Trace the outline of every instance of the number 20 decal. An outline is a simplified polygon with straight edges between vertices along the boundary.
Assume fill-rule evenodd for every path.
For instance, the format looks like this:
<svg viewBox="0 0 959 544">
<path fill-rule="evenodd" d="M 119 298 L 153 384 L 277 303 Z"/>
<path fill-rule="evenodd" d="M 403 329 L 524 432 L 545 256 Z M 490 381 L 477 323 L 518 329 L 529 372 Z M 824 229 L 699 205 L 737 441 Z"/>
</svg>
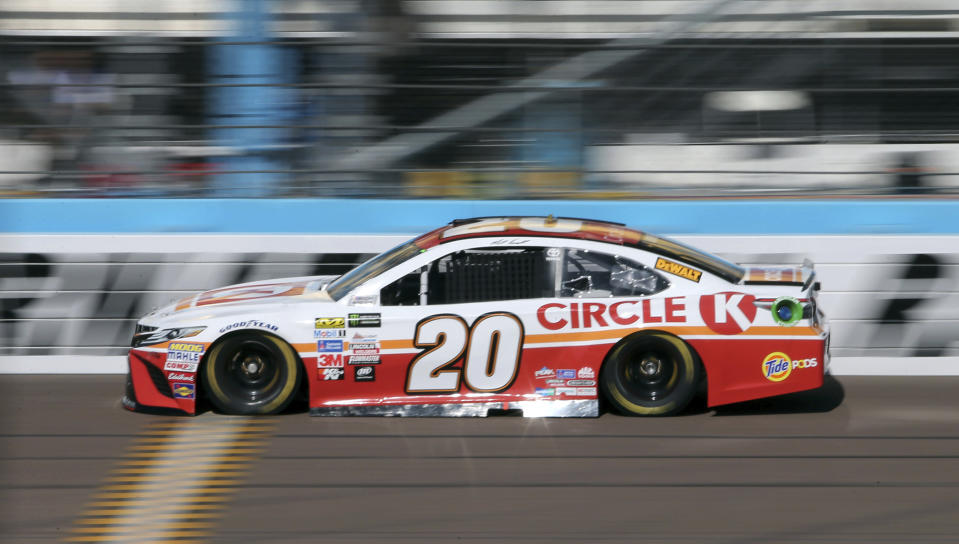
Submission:
<svg viewBox="0 0 959 544">
<path fill-rule="evenodd" d="M 460 316 L 449 314 L 432 316 L 417 323 L 414 339 L 414 347 L 425 349 L 413 359 L 408 370 L 405 389 L 407 393 L 453 393 L 459 391 L 461 377 L 469 389 L 479 392 L 497 392 L 508 388 L 517 376 L 524 337 L 524 328 L 518 317 L 510 313 L 496 312 L 479 316 L 470 328 Z M 449 368 L 464 358 L 462 368 Z"/>
</svg>

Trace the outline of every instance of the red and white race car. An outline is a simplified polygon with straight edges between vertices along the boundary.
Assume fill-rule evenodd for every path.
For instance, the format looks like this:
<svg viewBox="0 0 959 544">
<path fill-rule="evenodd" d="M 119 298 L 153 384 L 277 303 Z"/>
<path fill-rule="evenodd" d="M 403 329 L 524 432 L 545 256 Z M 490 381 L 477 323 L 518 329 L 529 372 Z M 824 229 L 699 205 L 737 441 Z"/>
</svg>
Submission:
<svg viewBox="0 0 959 544">
<path fill-rule="evenodd" d="M 486 416 L 491 410 L 520 410 L 526 416 L 598 416 L 601 396 L 624 415 L 665 415 L 682 411 L 705 380 L 709 407 L 821 387 L 828 362 L 829 326 L 815 299 L 819 288 L 811 262 L 799 267 L 743 268 L 680 243 L 607 222 L 562 218 L 524 217 L 459 220 L 386 251 L 340 277 L 305 277 L 247 283 L 200 293 L 150 313 L 138 322 L 129 356 L 129 375 L 124 407 L 195 414 L 197 399 L 206 398 L 219 411 L 232 414 L 268 414 L 283 410 L 299 392 L 307 395 L 312 415 Z"/>
</svg>

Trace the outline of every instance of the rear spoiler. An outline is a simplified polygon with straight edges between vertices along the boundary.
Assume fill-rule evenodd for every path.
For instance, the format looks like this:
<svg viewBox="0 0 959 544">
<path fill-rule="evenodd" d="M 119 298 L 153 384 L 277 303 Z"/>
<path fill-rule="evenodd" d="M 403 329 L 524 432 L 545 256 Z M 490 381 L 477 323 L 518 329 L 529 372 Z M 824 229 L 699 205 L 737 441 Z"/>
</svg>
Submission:
<svg viewBox="0 0 959 544">
<path fill-rule="evenodd" d="M 808 258 L 805 258 L 801 267 L 803 282 L 802 290 L 805 291 L 812 285 L 815 290 L 819 290 L 819 285 L 818 281 L 814 283 L 816 276 L 814 262 Z"/>
</svg>

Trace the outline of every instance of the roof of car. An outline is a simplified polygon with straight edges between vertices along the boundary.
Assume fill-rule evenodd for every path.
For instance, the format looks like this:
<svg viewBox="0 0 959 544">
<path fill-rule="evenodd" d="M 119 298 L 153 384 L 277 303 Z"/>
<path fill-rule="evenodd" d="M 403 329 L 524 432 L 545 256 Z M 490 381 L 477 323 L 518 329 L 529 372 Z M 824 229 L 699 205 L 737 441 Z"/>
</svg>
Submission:
<svg viewBox="0 0 959 544">
<path fill-rule="evenodd" d="M 738 283 L 746 272 L 738 265 L 672 240 L 629 228 L 622 224 L 578 218 L 530 216 L 526 217 L 483 217 L 455 220 L 449 224 L 427 233 L 413 241 L 416 246 L 425 250 L 447 242 L 473 238 L 515 236 L 538 237 L 551 237 L 595 241 L 643 249 L 708 271 L 733 283 Z"/>
<path fill-rule="evenodd" d="M 548 216 L 526 216 L 524 217 L 483 217 L 454 220 L 449 224 L 425 234 L 417 239 L 417 245 L 425 249 L 444 243 L 467 238 L 517 236 L 555 237 L 598 241 L 621 245 L 637 245 L 643 236 L 642 232 L 628 228 L 624 224 L 586 219 Z"/>
</svg>

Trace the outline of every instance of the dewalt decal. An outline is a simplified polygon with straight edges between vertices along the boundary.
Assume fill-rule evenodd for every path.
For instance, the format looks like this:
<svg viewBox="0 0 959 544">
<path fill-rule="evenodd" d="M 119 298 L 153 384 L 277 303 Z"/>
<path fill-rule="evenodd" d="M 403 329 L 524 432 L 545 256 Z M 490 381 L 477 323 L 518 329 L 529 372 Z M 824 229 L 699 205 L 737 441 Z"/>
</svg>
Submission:
<svg viewBox="0 0 959 544">
<path fill-rule="evenodd" d="M 681 264 L 662 258 L 658 258 L 654 267 L 658 270 L 661 270 L 670 274 L 678 276 L 699 283 L 702 272 Z"/>
</svg>

